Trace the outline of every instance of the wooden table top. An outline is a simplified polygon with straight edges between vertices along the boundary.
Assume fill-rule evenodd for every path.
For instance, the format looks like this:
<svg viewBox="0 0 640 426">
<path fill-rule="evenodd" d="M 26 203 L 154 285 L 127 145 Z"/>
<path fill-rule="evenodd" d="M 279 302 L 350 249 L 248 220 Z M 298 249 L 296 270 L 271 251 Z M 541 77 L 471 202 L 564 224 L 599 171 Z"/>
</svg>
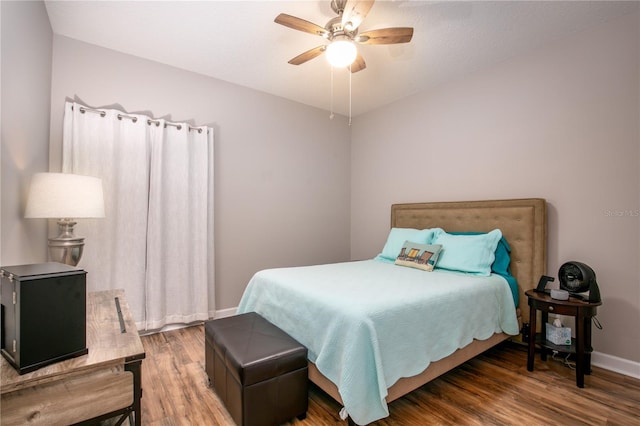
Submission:
<svg viewBox="0 0 640 426">
<path fill-rule="evenodd" d="M 602 302 L 591 302 L 587 300 L 570 295 L 569 300 L 562 300 L 554 299 L 547 293 L 543 293 L 537 292 L 533 289 L 525 291 L 525 295 L 530 299 L 542 302 L 555 304 L 556 305 L 572 307 L 591 307 L 598 306 L 602 305 Z"/>
<path fill-rule="evenodd" d="M 1 394 L 57 380 L 61 378 L 105 367 L 122 365 L 126 362 L 145 358 L 145 352 L 125 298 L 124 290 L 119 289 L 97 292 L 91 292 L 87 294 L 87 342 L 88 354 L 66 360 L 46 366 L 32 372 L 21 375 L 11 366 L 5 358 L 0 356 L 0 384 Z M 121 326 L 114 298 L 118 298 L 126 332 L 121 332 Z"/>
</svg>

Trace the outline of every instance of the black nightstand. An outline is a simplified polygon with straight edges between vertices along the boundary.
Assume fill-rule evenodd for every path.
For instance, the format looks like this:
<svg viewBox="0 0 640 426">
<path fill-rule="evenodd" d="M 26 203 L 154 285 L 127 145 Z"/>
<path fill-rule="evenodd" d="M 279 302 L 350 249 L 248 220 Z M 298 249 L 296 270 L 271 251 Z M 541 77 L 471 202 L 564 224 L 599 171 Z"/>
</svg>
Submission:
<svg viewBox="0 0 640 426">
<path fill-rule="evenodd" d="M 573 297 L 565 301 L 553 299 L 549 294 L 536 292 L 532 289 L 525 292 L 530 308 L 530 331 L 528 347 L 527 370 L 533 372 L 536 343 L 541 347 L 541 359 L 546 362 L 547 350 L 554 350 L 566 353 L 574 353 L 576 357 L 576 383 L 579 388 L 584 388 L 584 374 L 591 374 L 591 321 L 597 312 L 597 306 L 601 306 L 602 302 L 589 302 Z M 549 313 L 575 317 L 575 337 L 570 345 L 562 346 L 556 345 L 546 339 L 545 329 Z M 542 314 L 542 333 L 536 334 L 536 313 L 539 309 Z"/>
</svg>

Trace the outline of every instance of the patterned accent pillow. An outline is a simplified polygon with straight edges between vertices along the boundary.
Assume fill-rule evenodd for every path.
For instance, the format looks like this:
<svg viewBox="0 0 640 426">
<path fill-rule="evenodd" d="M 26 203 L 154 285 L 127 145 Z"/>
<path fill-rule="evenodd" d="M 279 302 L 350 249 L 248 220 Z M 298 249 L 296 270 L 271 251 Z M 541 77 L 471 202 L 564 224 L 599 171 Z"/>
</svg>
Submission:
<svg viewBox="0 0 640 426">
<path fill-rule="evenodd" d="M 432 272 L 438 260 L 438 258 L 443 246 L 438 244 L 434 245 L 420 244 L 409 241 L 405 241 L 400 253 L 395 260 L 396 265 L 406 266 Z"/>
<path fill-rule="evenodd" d="M 442 229 L 438 228 L 420 230 L 411 228 L 392 228 L 390 231 L 386 242 L 381 253 L 375 258 L 385 261 L 394 262 L 398 255 L 404 242 L 411 241 L 418 243 L 425 244 L 431 243 L 431 240 L 439 233 L 444 232 Z"/>
</svg>

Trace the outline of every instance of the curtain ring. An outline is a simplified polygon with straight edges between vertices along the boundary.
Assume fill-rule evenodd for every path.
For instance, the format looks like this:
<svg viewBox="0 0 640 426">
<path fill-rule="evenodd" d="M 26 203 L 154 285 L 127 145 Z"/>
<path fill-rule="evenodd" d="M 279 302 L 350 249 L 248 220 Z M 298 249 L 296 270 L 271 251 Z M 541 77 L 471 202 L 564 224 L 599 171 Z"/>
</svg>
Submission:
<svg viewBox="0 0 640 426">
<path fill-rule="evenodd" d="M 103 117 L 107 114 L 106 113 L 105 111 L 98 110 L 82 107 L 79 108 L 79 109 L 82 114 L 83 114 L 88 111 L 99 113 L 100 116 Z M 73 110 L 73 107 L 72 108 Z"/>
<path fill-rule="evenodd" d="M 122 120 L 123 118 L 127 118 L 131 119 L 132 122 L 135 123 L 137 122 L 137 117 L 133 116 L 127 116 L 120 114 L 117 115 L 118 120 Z"/>
</svg>

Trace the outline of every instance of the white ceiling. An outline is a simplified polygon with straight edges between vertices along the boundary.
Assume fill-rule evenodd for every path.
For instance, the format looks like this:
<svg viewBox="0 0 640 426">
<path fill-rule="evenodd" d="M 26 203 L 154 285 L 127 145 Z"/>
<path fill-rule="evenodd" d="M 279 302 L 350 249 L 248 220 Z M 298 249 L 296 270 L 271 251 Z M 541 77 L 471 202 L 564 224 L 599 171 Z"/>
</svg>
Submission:
<svg viewBox="0 0 640 426">
<path fill-rule="evenodd" d="M 323 26 L 335 15 L 328 0 L 310 1 L 47 1 L 46 6 L 54 33 L 209 76 L 327 110 L 331 110 L 331 69 L 323 56 L 298 66 L 291 65 L 286 62 L 300 53 L 325 43 L 323 38 L 275 24 L 274 19 L 281 11 Z M 397 26 L 414 27 L 413 40 L 407 45 L 360 45 L 359 49 L 367 64 L 367 69 L 352 75 L 352 116 L 357 115 L 430 88 L 443 82 L 484 68 L 637 9 L 637 2 L 531 1 L 468 1 L 377 0 L 360 27 L 360 31 Z M 349 115 L 349 72 L 335 69 L 333 112 Z"/>
</svg>

